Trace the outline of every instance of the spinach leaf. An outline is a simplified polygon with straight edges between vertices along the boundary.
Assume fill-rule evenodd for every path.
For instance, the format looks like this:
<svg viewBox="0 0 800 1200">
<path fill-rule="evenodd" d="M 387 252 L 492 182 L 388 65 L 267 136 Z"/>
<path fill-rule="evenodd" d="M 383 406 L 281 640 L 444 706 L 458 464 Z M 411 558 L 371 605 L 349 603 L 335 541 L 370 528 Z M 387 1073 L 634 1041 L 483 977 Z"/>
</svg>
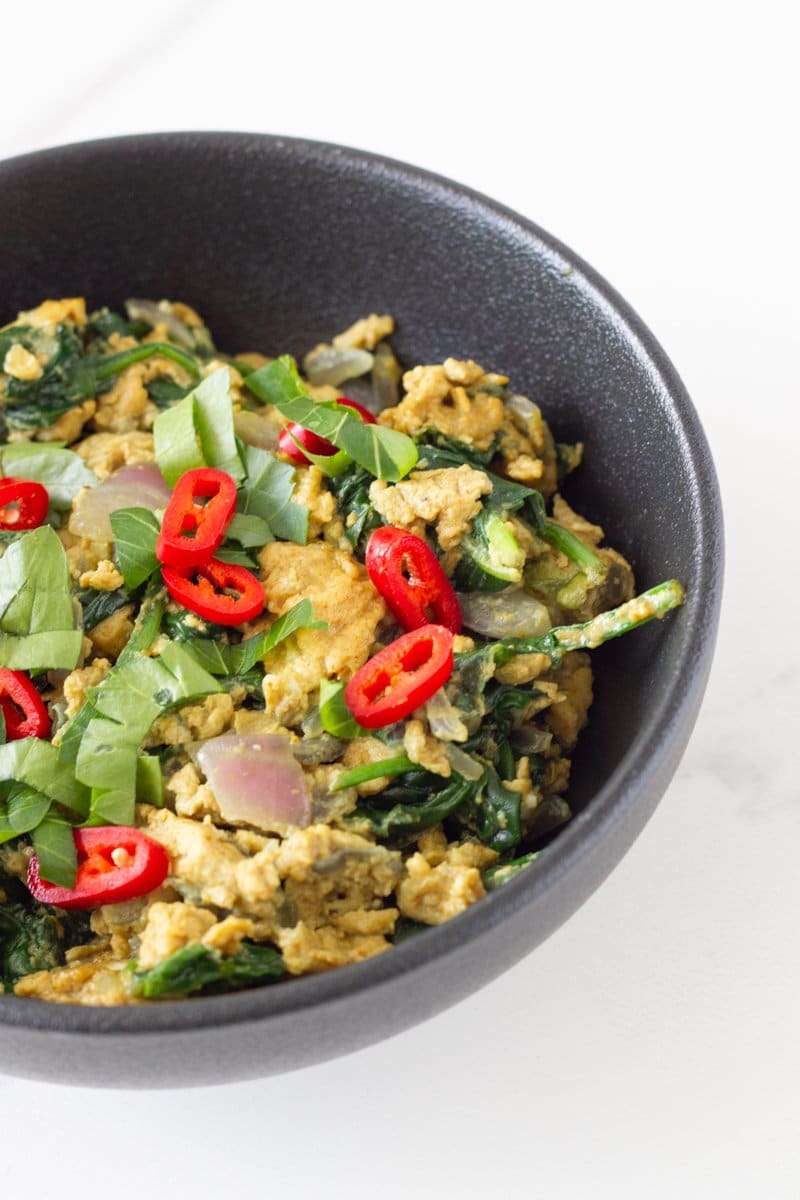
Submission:
<svg viewBox="0 0 800 1200">
<path fill-rule="evenodd" d="M 8 376 L 4 382 L 3 415 L 8 426 L 13 429 L 30 429 L 50 425 L 61 415 L 85 399 L 96 395 L 107 389 L 114 377 L 129 366 L 155 355 L 161 355 L 177 363 L 196 378 L 200 373 L 194 356 L 168 343 L 150 342 L 110 355 L 91 353 L 85 354 L 80 336 L 70 324 L 58 324 L 53 332 L 46 328 L 16 327 L 4 331 L 0 337 L 0 362 L 7 348 L 16 340 L 33 352 L 48 356 L 40 379 L 23 381 Z"/>
<path fill-rule="evenodd" d="M 171 379 L 161 376 L 149 380 L 144 384 L 149 398 L 158 409 L 165 409 L 170 407 L 186 397 L 191 391 L 193 385 L 183 386 Z"/>
<path fill-rule="evenodd" d="M 512 849 L 523 839 L 520 818 L 520 794 L 505 789 L 495 769 L 487 765 L 482 780 L 472 789 L 463 806 L 459 809 L 458 818 L 460 825 L 476 835 L 482 843 L 501 853 Z"/>
<path fill-rule="evenodd" d="M 420 431 L 418 436 L 419 468 L 428 470 L 462 465 L 467 464 L 477 468 L 486 468 L 497 452 L 497 438 L 487 449 L 482 451 L 471 445 L 450 437 L 433 427 L 429 427 Z"/>
<path fill-rule="evenodd" d="M 0 562 L 0 665 L 13 669 L 22 669 L 37 673 L 50 669 L 73 669 L 78 659 L 83 634 L 76 630 L 70 588 L 70 575 L 64 547 L 51 527 L 44 525 L 29 532 L 8 547 Z"/>
<path fill-rule="evenodd" d="M 330 481 L 330 485 L 336 496 L 338 509 L 344 521 L 345 535 L 362 558 L 370 533 L 384 523 L 383 519 L 375 510 L 369 496 L 369 489 L 373 479 L 369 472 L 355 463 L 345 473 Z"/>
<path fill-rule="evenodd" d="M 239 952 L 230 956 L 223 956 L 215 949 L 199 944 L 190 945 L 177 951 L 153 968 L 145 971 L 137 971 L 134 976 L 134 993 L 147 998 L 183 996 L 199 992 L 216 993 L 242 989 L 262 984 L 281 977 L 285 972 L 285 965 L 279 952 L 273 947 L 244 942 Z"/>
<path fill-rule="evenodd" d="M 130 603 L 132 599 L 131 595 L 121 587 L 110 591 L 88 588 L 79 590 L 75 594 L 82 607 L 83 613 L 83 627 L 86 632 L 90 631 L 102 621 Z"/>
<path fill-rule="evenodd" d="M 133 507 L 118 509 L 110 514 L 110 522 L 114 536 L 115 550 L 126 588 L 131 592 L 136 589 L 158 569 L 159 563 L 156 553 L 156 545 L 160 528 L 159 523 L 153 513 L 146 508 Z"/>
<path fill-rule="evenodd" d="M 22 902 L 11 901 L 0 905 L 0 980 L 6 990 L 11 991 L 15 983 L 23 977 L 36 971 L 52 969 L 63 962 L 60 924 L 54 914 L 42 906 L 36 905 L 28 907 Z M 2 887 L 7 891 L 5 879 Z"/>
<path fill-rule="evenodd" d="M 299 376 L 296 365 L 290 357 L 283 356 L 247 375 L 245 384 L 262 402 L 273 404 L 286 418 L 325 438 L 377 478 L 396 481 L 408 474 L 417 461 L 417 451 L 412 439 L 397 431 L 375 424 L 367 424 L 345 407 L 316 402 Z"/>
<path fill-rule="evenodd" d="M 408 771 L 375 796 L 362 798 L 348 822 L 356 824 L 366 821 L 377 838 L 388 840 L 406 840 L 435 825 L 457 812 L 469 798 L 474 789 L 474 783 L 455 775 L 437 790 L 431 790 L 435 785 L 442 783 L 441 779 L 424 770 Z"/>
<path fill-rule="evenodd" d="M 521 873 L 538 857 L 540 852 L 531 852 L 510 860 L 498 862 L 485 869 L 482 874 L 483 884 L 488 893 L 502 886 Z"/>
</svg>

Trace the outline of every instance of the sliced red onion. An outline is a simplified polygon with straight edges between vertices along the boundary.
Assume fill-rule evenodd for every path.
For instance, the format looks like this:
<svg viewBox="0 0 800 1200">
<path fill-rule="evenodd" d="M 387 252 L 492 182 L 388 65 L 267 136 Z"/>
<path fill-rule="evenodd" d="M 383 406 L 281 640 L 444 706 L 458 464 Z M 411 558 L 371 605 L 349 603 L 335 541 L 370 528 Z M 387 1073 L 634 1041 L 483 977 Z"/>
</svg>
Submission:
<svg viewBox="0 0 800 1200">
<path fill-rule="evenodd" d="M 93 488 L 86 490 L 77 497 L 68 524 L 69 531 L 76 536 L 100 542 L 108 542 L 113 540 L 110 518 L 111 513 L 121 508 L 132 507 L 142 507 L 153 511 L 164 508 L 170 499 L 171 491 L 155 463 L 143 463 L 121 468 Z"/>
<path fill-rule="evenodd" d="M 322 345 L 309 352 L 303 360 L 303 371 L 312 386 L 327 385 L 337 387 L 344 382 L 362 376 L 371 370 L 373 365 L 373 354 L 363 349 L 348 347 L 338 349 L 330 345 Z"/>
<path fill-rule="evenodd" d="M 552 625 L 547 607 L 525 591 L 518 589 L 492 593 L 473 592 L 458 594 L 464 626 L 470 630 L 488 637 L 496 638 L 511 637 L 538 637 L 548 632 Z"/>
<path fill-rule="evenodd" d="M 235 823 L 241 822 L 266 831 L 279 830 L 287 825 L 306 826 L 310 819 L 310 800 L 302 767 L 295 759 L 288 739 L 276 734 L 254 735 L 227 734 L 204 741 L 193 752 L 193 757 L 203 772 L 214 795 L 223 819 Z"/>
</svg>

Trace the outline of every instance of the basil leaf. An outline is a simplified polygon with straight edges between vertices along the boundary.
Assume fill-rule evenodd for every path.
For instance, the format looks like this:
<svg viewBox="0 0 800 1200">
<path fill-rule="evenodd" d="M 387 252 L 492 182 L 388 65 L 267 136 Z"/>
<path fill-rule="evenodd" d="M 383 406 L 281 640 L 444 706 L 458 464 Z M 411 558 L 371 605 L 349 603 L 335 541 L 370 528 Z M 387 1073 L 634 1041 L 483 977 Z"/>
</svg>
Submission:
<svg viewBox="0 0 800 1200">
<path fill-rule="evenodd" d="M 133 826 L 135 822 L 135 807 L 137 796 L 125 790 L 110 788 L 97 788 L 92 790 L 90 814 L 86 822 L 87 826 L 112 825 Z"/>
<path fill-rule="evenodd" d="M 174 487 L 180 477 L 187 471 L 207 465 L 200 444 L 196 426 L 196 415 L 193 393 L 189 393 L 183 400 L 158 414 L 153 424 L 155 459 L 168 486 Z"/>
<path fill-rule="evenodd" d="M 237 542 L 244 548 L 262 547 L 274 540 L 272 530 L 265 519 L 253 513 L 235 512 L 226 531 L 226 540 L 231 540 Z"/>
<path fill-rule="evenodd" d="M 39 861 L 39 873 L 41 878 L 55 885 L 70 888 L 74 886 L 77 873 L 77 857 L 72 826 L 62 819 L 49 816 L 32 832 L 33 845 Z"/>
<path fill-rule="evenodd" d="M 25 738 L 13 741 L 0 746 L 0 780 L 14 781 L 28 785 L 31 789 L 48 797 L 67 809 L 79 819 L 84 819 L 89 809 L 89 790 L 76 780 L 70 765 L 60 762 L 57 748 L 45 740 L 36 738 Z"/>
<path fill-rule="evenodd" d="M 327 629 L 326 623 L 314 620 L 312 601 L 305 598 L 272 623 L 269 630 L 233 645 L 229 645 L 205 638 L 194 639 L 184 647 L 185 652 L 194 658 L 203 669 L 213 675 L 224 676 L 239 676 L 247 673 L 281 642 L 300 629 Z"/>
<path fill-rule="evenodd" d="M 97 687 L 87 690 L 87 703 L 90 708 L 90 715 L 77 748 L 75 760 L 75 778 L 95 789 L 92 798 L 92 820 L 104 815 L 107 821 L 110 805 L 117 814 L 123 808 L 132 815 L 135 797 L 140 746 L 157 716 L 172 706 L 221 690 L 219 685 L 184 648 L 174 643 L 167 643 L 159 658 L 137 653 L 120 665 L 120 661 Z M 115 823 L 131 823 L 118 819 Z"/>
<path fill-rule="evenodd" d="M 293 467 L 280 461 L 262 448 L 247 446 L 243 452 L 247 478 L 240 490 L 237 507 L 239 514 L 256 516 L 265 521 L 276 537 L 303 545 L 307 541 L 308 521 L 308 510 L 303 506 L 293 503 L 291 498 L 294 490 L 295 472 Z"/>
<path fill-rule="evenodd" d="M 160 759 L 157 755 L 140 755 L 137 762 L 136 787 L 136 802 L 149 804 L 156 807 L 162 807 L 164 802 L 163 783 L 163 777 Z"/>
<path fill-rule="evenodd" d="M 82 633 L 76 629 L 70 587 L 70 575 L 64 547 L 53 529 L 45 524 L 29 532 L 8 547 L 0 562 L 0 666 L 37 672 L 49 669 L 74 669 L 80 652 Z"/>
<path fill-rule="evenodd" d="M 51 806 L 51 800 L 26 784 L 14 782 L 10 788 L 4 812 L 0 801 L 0 844 L 32 830 L 45 818 Z"/>
<path fill-rule="evenodd" d="M 35 443 L 14 443 L 3 447 L 0 451 L 0 469 L 3 475 L 17 476 L 40 483 L 47 488 L 51 507 L 57 511 L 68 511 L 79 490 L 85 486 L 94 487 L 98 482 L 97 476 L 87 468 L 80 456 L 72 451 L 53 444 Z"/>
<path fill-rule="evenodd" d="M 225 471 L 238 482 L 245 477 L 234 429 L 230 373 L 226 367 L 220 367 L 209 376 L 190 394 L 194 398 L 196 427 L 206 464 Z"/>
<path fill-rule="evenodd" d="M 394 482 L 404 478 L 416 464 L 418 455 L 414 442 L 403 433 L 375 424 L 365 424 L 353 411 L 341 406 L 330 407 L 314 401 L 300 378 L 293 360 L 286 355 L 247 375 L 245 385 L 263 402 L 273 404 L 286 418 L 325 438 L 378 478 Z"/>
<path fill-rule="evenodd" d="M 148 578 L 160 566 L 155 550 L 159 532 L 159 523 L 152 512 L 144 508 L 134 507 L 119 509 L 109 514 L 118 562 L 123 576 L 126 589 L 133 591 Z"/>
<path fill-rule="evenodd" d="M 325 731 L 337 737 L 348 739 L 367 734 L 367 731 L 358 724 L 346 704 L 344 698 L 345 683 L 322 679 L 320 683 L 320 696 L 319 703 L 320 719 Z"/>
<path fill-rule="evenodd" d="M 78 661 L 83 636 L 79 630 L 30 634 L 24 637 L 13 637 L 0 632 L 0 662 L 5 667 L 12 670 L 24 670 L 36 674 L 49 669 L 72 669 Z"/>
<path fill-rule="evenodd" d="M 153 425 L 156 461 L 167 483 L 173 487 L 183 473 L 191 469 L 208 466 L 224 470 L 239 482 L 244 474 L 234 430 L 230 375 L 227 368 L 221 367 L 204 380 L 178 403 L 158 414 Z"/>
</svg>

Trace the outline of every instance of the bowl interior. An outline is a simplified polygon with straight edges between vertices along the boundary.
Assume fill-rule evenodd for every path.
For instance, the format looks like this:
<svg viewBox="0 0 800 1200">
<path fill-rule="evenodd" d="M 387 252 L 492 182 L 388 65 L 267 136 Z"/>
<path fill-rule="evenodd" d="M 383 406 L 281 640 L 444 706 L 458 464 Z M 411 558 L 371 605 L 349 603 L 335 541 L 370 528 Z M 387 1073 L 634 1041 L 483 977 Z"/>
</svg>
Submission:
<svg viewBox="0 0 800 1200">
<path fill-rule="evenodd" d="M 89 305 L 119 306 L 128 295 L 181 299 L 199 308 L 222 349 L 300 353 L 366 312 L 392 312 L 399 323 L 394 348 L 405 365 L 459 356 L 510 375 L 514 388 L 540 403 L 558 440 L 585 442 L 585 462 L 564 488 L 570 503 L 605 528 L 609 542 L 631 558 L 640 588 L 677 575 L 689 589 L 686 610 L 596 652 L 596 702 L 577 754 L 570 799 L 580 809 L 618 777 L 626 762 L 655 738 L 668 738 L 680 715 L 679 676 L 702 691 L 717 614 L 721 531 L 713 469 L 696 415 L 662 351 L 620 299 L 570 251 L 525 221 L 462 188 L 391 162 L 318 144 L 244 135 L 185 135 L 122 139 L 54 150 L 0 165 L 1 323 L 47 296 L 86 295 Z"/>
</svg>

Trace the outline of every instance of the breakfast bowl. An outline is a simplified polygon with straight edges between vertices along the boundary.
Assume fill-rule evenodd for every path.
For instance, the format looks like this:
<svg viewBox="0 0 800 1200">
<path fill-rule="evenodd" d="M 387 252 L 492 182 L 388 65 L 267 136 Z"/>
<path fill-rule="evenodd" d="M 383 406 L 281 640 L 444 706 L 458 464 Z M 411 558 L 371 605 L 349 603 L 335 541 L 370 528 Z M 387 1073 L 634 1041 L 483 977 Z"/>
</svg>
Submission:
<svg viewBox="0 0 800 1200">
<path fill-rule="evenodd" d="M 713 651 L 722 587 L 722 518 L 714 467 L 698 417 L 671 363 L 629 306 L 573 252 L 525 219 L 460 185 L 394 161 L 337 146 L 254 134 L 175 133 L 111 139 L 42 151 L 0 164 L 3 325 L 43 297 L 84 295 L 90 305 L 120 308 L 129 295 L 177 298 L 200 311 L 221 346 L 297 356 L 367 312 L 392 312 L 398 324 L 393 346 L 401 364 L 436 363 L 454 355 L 502 372 L 540 405 L 559 442 L 583 442 L 586 462 L 563 486 L 569 502 L 603 528 L 632 564 L 641 590 L 669 577 L 682 581 L 686 602 L 668 618 L 600 648 L 594 656 L 594 705 L 574 758 L 569 799 L 574 815 L 531 866 L 456 917 L 361 963 L 241 992 L 129 1006 L 86 1007 L 0 994 L 0 1063 L 7 1074 L 81 1085 L 169 1087 L 219 1083 L 283 1072 L 342 1055 L 409 1028 L 464 998 L 509 967 L 555 931 L 595 890 L 631 845 L 658 803 L 685 749 L 702 697 Z"/>
</svg>

